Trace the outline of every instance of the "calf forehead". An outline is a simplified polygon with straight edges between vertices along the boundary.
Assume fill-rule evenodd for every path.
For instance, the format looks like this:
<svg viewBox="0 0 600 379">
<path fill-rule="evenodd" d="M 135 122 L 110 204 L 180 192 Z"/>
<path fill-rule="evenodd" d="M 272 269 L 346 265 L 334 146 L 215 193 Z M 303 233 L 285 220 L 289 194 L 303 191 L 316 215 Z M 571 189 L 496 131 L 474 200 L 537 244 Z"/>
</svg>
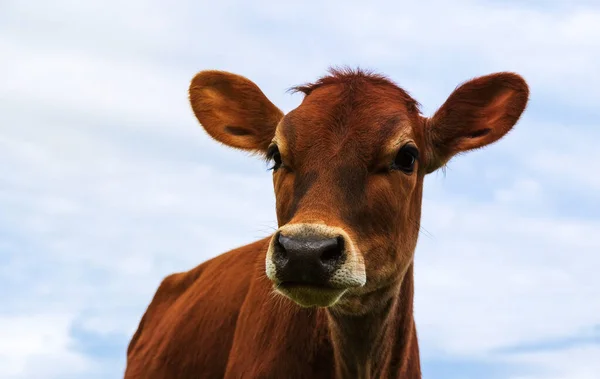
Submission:
<svg viewBox="0 0 600 379">
<path fill-rule="evenodd" d="M 407 106 L 403 91 L 391 85 L 375 85 L 367 82 L 353 85 L 344 84 L 330 85 L 319 88 L 307 95 L 300 106 L 286 115 L 278 129 L 278 140 L 286 145 L 288 152 L 299 159 L 312 153 L 320 154 L 324 158 L 337 156 L 367 158 L 377 152 L 395 138 L 416 139 L 420 133 L 416 130 L 414 120 L 417 114 Z"/>
</svg>

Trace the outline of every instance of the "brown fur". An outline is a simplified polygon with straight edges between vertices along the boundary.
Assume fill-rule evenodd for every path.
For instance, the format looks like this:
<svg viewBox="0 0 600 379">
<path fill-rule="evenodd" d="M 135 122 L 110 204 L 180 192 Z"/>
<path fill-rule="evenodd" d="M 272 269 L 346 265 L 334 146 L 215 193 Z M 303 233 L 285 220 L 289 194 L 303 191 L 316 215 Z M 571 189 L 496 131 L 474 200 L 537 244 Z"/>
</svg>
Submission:
<svg viewBox="0 0 600 379">
<path fill-rule="evenodd" d="M 420 378 L 419 350 L 413 313 L 413 257 L 418 237 L 424 176 L 445 164 L 453 155 L 495 142 L 512 128 L 525 108 L 529 93 L 525 81 L 516 74 L 500 73 L 474 79 L 457 88 L 431 119 L 421 116 L 417 102 L 406 92 L 383 76 L 357 70 L 332 70 L 332 74 L 313 83 L 295 88 L 306 95 L 300 107 L 285 115 L 269 101 L 255 84 L 243 77 L 218 71 L 200 72 L 190 85 L 190 101 L 197 118 L 210 135 L 222 143 L 264 154 L 272 141 L 279 146 L 284 165 L 273 173 L 278 225 L 318 223 L 343 229 L 364 261 L 368 282 L 362 287 L 349 289 L 336 304 L 327 308 L 303 308 L 284 296 L 273 292 L 273 283 L 265 276 L 265 261 L 270 237 L 220 255 L 187 272 L 168 276 L 160 286 L 130 343 L 125 378 L 167 379 L 212 378 Z M 410 142 L 419 149 L 419 157 L 413 174 L 389 169 L 399 148 Z"/>
</svg>

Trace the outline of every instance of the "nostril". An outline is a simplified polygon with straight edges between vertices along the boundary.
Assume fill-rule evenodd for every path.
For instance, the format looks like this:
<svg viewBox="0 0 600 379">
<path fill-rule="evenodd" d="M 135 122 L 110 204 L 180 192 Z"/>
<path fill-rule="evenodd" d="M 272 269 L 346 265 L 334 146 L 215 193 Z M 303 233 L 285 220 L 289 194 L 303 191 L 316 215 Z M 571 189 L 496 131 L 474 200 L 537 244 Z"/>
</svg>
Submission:
<svg viewBox="0 0 600 379">
<path fill-rule="evenodd" d="M 274 248 L 275 258 L 279 260 L 286 260 L 287 258 L 287 253 L 286 249 L 284 245 L 284 241 L 282 241 L 282 239 L 286 239 L 288 237 L 283 236 L 279 233 L 278 233 L 275 239 L 274 244 Z"/>
<path fill-rule="evenodd" d="M 335 239 L 337 239 L 337 243 L 340 251 L 343 252 L 345 248 L 345 241 L 343 237 L 341 236 L 339 236 Z"/>
<path fill-rule="evenodd" d="M 343 255 L 344 247 L 344 239 L 340 236 L 335 239 L 332 239 L 331 243 L 328 244 L 322 252 L 319 259 L 323 262 L 335 262 L 341 259 Z"/>
<path fill-rule="evenodd" d="M 321 261 L 334 261 L 338 260 L 341 255 L 340 250 L 336 247 L 332 248 L 329 248 L 322 253 L 320 257 Z"/>
</svg>

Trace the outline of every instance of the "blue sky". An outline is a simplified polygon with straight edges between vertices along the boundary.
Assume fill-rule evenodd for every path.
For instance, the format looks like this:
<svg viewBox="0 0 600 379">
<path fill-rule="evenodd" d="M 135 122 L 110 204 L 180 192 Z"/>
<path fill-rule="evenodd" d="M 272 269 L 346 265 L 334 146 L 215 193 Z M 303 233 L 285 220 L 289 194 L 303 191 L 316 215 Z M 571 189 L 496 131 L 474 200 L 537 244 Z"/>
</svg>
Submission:
<svg viewBox="0 0 600 379">
<path fill-rule="evenodd" d="M 126 346 L 161 279 L 174 271 L 186 270 L 219 253 L 268 235 L 276 225 L 271 177 L 263 161 L 213 143 L 198 125 L 186 100 L 189 81 L 199 69 L 226 69 L 253 79 L 284 112 L 295 108 L 302 98 L 284 92 L 291 86 L 316 79 L 331 65 L 362 66 L 387 74 L 422 103 L 425 114 L 430 115 L 460 82 L 479 75 L 506 70 L 522 73 L 531 86 L 531 104 L 514 131 L 496 145 L 452 160 L 445 174 L 432 174 L 426 181 L 421 235 L 416 254 L 416 313 L 425 379 L 596 379 L 600 377 L 600 185 L 599 117 L 600 113 L 600 7 L 593 1 L 437 1 L 409 2 L 308 1 L 289 4 L 274 1 L 168 2 L 131 0 L 127 2 L 7 1 L 0 3 L 0 377 L 9 379 L 110 378 L 122 376 Z"/>
</svg>

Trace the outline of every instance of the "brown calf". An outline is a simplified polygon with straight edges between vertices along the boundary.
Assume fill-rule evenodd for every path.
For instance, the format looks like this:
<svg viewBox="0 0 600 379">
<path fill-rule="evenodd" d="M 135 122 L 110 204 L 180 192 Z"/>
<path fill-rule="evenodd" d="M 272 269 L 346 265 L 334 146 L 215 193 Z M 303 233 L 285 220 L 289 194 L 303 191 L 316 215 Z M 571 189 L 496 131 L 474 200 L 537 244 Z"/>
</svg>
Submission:
<svg viewBox="0 0 600 379">
<path fill-rule="evenodd" d="M 272 162 L 278 229 L 272 236 L 216 257 L 187 272 L 170 275 L 162 282 L 129 345 L 125 378 L 165 379 L 218 378 L 421 378 L 419 354 L 413 311 L 413 258 L 419 232 L 423 177 L 446 164 L 453 155 L 490 144 L 504 136 L 515 124 L 527 105 L 529 89 L 522 77 L 512 73 L 499 73 L 474 79 L 458 87 L 431 119 L 421 115 L 417 102 L 385 77 L 358 70 L 331 70 L 331 75 L 295 89 L 305 94 L 301 105 L 286 115 L 273 105 L 255 84 L 243 77 L 221 71 L 204 71 L 196 75 L 190 86 L 190 103 L 200 123 L 214 139 L 232 147 L 260 153 Z"/>
</svg>

